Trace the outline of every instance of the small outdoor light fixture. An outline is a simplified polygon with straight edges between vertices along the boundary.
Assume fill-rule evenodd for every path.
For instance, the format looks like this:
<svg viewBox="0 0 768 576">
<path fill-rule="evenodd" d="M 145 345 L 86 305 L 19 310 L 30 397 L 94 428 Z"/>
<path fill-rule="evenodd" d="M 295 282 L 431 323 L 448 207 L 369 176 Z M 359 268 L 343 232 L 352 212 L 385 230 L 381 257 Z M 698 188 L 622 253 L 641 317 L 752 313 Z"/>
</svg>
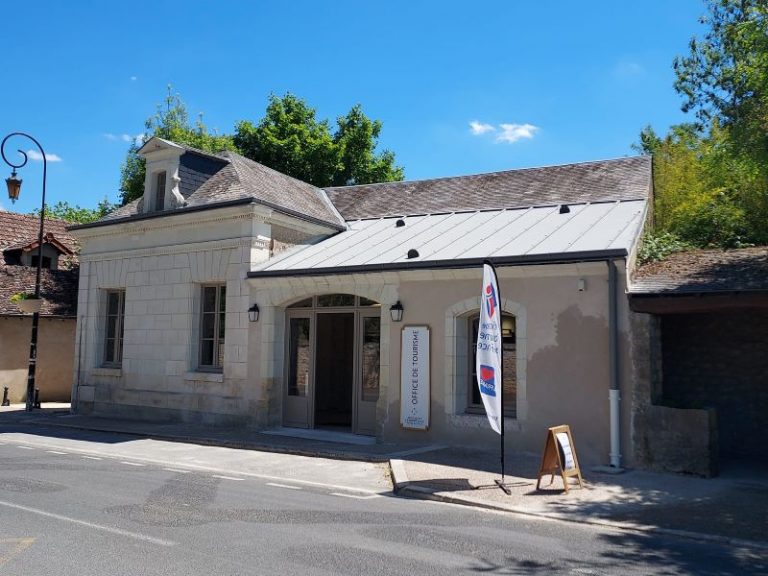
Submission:
<svg viewBox="0 0 768 576">
<path fill-rule="evenodd" d="M 248 309 L 249 318 L 249 322 L 257 322 L 259 318 L 259 308 L 256 302 Z"/>
<path fill-rule="evenodd" d="M 6 179 L 6 181 L 9 199 L 14 203 L 19 197 L 22 180 L 17 177 L 17 173 L 14 168 L 10 177 Z"/>
<path fill-rule="evenodd" d="M 391 318 L 393 322 L 401 322 L 403 317 L 403 313 L 404 309 L 399 299 L 395 304 L 390 307 Z"/>
<path fill-rule="evenodd" d="M 501 329 L 503 339 L 504 338 L 508 338 L 514 335 L 515 325 L 515 321 L 513 317 L 507 316 L 502 316 Z"/>
</svg>

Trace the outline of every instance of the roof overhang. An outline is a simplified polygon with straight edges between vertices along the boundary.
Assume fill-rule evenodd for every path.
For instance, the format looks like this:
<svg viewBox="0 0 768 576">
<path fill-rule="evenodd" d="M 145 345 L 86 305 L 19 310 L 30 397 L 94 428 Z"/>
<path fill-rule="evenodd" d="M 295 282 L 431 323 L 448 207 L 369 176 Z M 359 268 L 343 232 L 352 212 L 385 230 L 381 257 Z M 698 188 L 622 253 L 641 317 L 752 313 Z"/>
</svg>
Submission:
<svg viewBox="0 0 768 576">
<path fill-rule="evenodd" d="M 684 292 L 628 293 L 630 309 L 634 312 L 658 315 L 701 313 L 733 309 L 754 308 L 768 308 L 768 291 L 762 290 L 749 290 L 745 291 L 733 290 L 719 290 L 721 291 Z"/>
<path fill-rule="evenodd" d="M 490 261 L 494 266 L 501 267 L 512 266 L 568 264 L 591 262 L 598 262 L 626 258 L 627 250 L 622 248 L 578 253 L 573 252 L 482 258 L 387 263 L 381 264 L 350 266 L 340 266 L 321 268 L 252 271 L 248 273 L 247 278 L 270 278 L 304 276 L 318 276 L 341 275 L 399 271 L 481 268 L 484 262 Z"/>
</svg>

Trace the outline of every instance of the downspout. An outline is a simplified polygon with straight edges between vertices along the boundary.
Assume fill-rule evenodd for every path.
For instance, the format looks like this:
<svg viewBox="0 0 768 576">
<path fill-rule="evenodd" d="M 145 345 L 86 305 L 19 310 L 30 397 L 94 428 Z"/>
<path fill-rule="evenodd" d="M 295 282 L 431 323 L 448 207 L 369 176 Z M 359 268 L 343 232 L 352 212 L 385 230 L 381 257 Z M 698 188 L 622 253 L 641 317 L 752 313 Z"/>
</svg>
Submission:
<svg viewBox="0 0 768 576">
<path fill-rule="evenodd" d="M 620 439 L 620 391 L 618 345 L 617 283 L 617 274 L 614 260 L 607 260 L 608 272 L 609 296 L 609 374 L 610 381 L 609 398 L 610 428 L 610 451 L 609 455 L 611 467 L 617 469 L 621 468 Z"/>
</svg>

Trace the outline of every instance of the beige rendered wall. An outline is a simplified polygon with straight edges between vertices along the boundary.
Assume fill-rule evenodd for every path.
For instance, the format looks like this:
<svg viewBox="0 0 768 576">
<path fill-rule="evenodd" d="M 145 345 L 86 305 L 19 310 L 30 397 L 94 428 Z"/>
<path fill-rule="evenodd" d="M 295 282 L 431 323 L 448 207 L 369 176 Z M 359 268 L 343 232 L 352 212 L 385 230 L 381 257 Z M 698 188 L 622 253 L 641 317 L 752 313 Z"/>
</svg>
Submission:
<svg viewBox="0 0 768 576">
<path fill-rule="evenodd" d="M 40 401 L 69 401 L 71 392 L 76 322 L 74 318 L 51 318 L 41 317 L 39 327 L 38 360 L 35 386 L 40 389 Z M 26 401 L 27 373 L 32 321 L 31 316 L 2 316 L 0 320 L 0 395 L 3 387 L 9 387 L 9 399 L 13 403 Z"/>
<path fill-rule="evenodd" d="M 570 424 L 581 465 L 607 464 L 609 449 L 609 386 L 608 276 L 606 263 L 499 268 L 498 272 L 503 307 L 518 316 L 518 363 L 525 364 L 518 372 L 517 418 L 505 420 L 507 449 L 539 453 L 543 447 L 547 427 L 561 424 Z M 496 446 L 499 438 L 490 429 L 485 416 L 466 413 L 466 376 L 457 367 L 456 350 L 466 349 L 466 341 L 451 334 L 466 317 L 479 309 L 481 271 L 455 271 L 453 280 L 436 280 L 443 272 L 434 273 L 435 278 L 400 282 L 398 295 L 406 310 L 402 325 L 393 324 L 390 336 L 390 363 L 393 367 L 382 434 L 387 441 L 446 443 Z M 431 331 L 431 428 L 425 432 L 402 430 L 399 423 L 400 403 L 399 371 L 401 330 L 404 325 L 428 325 Z M 623 387 L 628 386 L 626 300 L 624 293 L 622 264 L 619 274 L 620 355 L 626 359 L 621 364 Z M 630 406 L 622 402 L 622 430 L 629 431 Z M 623 434 L 623 454 L 629 455 L 628 436 Z M 579 279 L 583 279 L 586 289 L 579 292 Z M 628 401 L 630 397 L 623 389 L 622 394 Z"/>
</svg>

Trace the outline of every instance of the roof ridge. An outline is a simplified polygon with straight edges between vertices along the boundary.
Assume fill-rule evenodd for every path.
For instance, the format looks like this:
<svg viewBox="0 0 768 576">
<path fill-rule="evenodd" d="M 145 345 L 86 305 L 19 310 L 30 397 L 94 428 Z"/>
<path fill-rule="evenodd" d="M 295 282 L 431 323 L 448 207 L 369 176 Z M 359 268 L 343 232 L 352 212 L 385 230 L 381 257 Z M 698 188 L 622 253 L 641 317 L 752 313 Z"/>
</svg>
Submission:
<svg viewBox="0 0 768 576">
<path fill-rule="evenodd" d="M 461 175 L 419 179 L 379 182 L 364 184 L 356 184 L 340 186 L 333 186 L 325 187 L 324 190 L 343 191 L 361 187 L 365 187 L 400 184 L 415 184 L 427 182 L 434 182 L 467 178 L 477 178 L 500 174 L 516 173 L 528 171 L 549 169 L 596 164 L 600 164 L 629 161 L 627 160 L 651 159 L 650 155 L 639 154 L 637 155 L 627 156 L 596 160 L 524 167 L 505 170 L 501 170 Z"/>
</svg>

